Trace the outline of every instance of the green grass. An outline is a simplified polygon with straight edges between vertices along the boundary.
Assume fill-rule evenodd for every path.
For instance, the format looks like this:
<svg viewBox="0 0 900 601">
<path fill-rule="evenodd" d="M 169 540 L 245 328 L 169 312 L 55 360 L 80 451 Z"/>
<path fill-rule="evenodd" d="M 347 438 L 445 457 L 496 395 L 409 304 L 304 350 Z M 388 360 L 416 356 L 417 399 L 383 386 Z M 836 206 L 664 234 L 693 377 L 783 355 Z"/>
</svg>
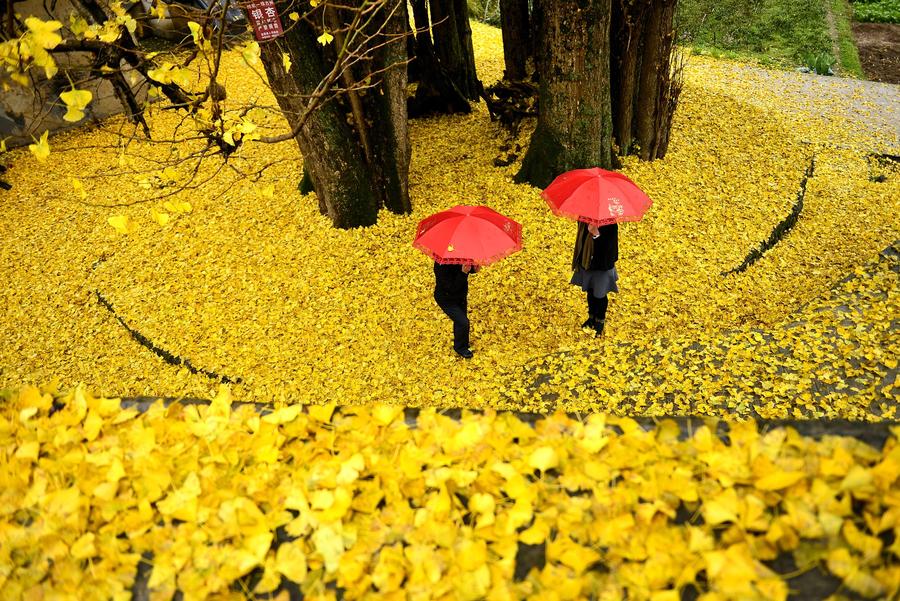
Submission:
<svg viewBox="0 0 900 601">
<path fill-rule="evenodd" d="M 840 75 L 864 78 L 864 76 L 851 29 L 852 10 L 846 0 L 829 0 L 831 4 L 831 10 L 833 14 L 838 36 Z"/>
<path fill-rule="evenodd" d="M 900 23 L 900 0 L 854 0 L 852 6 L 854 20 L 861 22 Z"/>
<path fill-rule="evenodd" d="M 828 32 L 825 3 L 833 0 L 680 0 L 678 7 L 678 24 L 685 42 L 707 53 L 723 52 L 760 61 L 786 67 L 804 66 L 806 57 L 832 53 L 832 42 Z"/>
</svg>

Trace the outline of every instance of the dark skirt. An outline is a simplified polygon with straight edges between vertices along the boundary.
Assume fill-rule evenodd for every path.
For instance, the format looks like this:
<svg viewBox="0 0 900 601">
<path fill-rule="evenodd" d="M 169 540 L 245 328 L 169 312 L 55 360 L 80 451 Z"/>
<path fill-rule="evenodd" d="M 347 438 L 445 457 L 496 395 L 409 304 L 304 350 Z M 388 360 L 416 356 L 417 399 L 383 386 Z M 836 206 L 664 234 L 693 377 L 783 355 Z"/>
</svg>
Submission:
<svg viewBox="0 0 900 601">
<path fill-rule="evenodd" d="M 581 287 L 584 292 L 590 291 L 595 298 L 603 298 L 610 292 L 619 292 L 617 284 L 618 276 L 615 267 L 609 270 L 604 271 L 596 270 L 585 270 L 579 267 L 573 274 L 570 283 Z"/>
</svg>

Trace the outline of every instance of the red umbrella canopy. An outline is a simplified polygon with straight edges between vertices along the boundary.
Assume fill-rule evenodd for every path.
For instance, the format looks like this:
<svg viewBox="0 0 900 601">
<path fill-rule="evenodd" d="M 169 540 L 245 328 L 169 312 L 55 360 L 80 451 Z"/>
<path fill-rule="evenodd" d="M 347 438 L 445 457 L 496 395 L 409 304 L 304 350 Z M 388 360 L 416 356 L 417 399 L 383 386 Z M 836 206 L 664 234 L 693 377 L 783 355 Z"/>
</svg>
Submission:
<svg viewBox="0 0 900 601">
<path fill-rule="evenodd" d="M 520 250 L 522 246 L 522 229 L 520 224 L 485 206 L 458 205 L 448 210 L 437 213 L 422 220 L 419 224 L 413 245 L 440 264 L 454 264 L 487 265 Z"/>
<path fill-rule="evenodd" d="M 639 221 L 652 204 L 651 199 L 632 181 L 622 174 L 598 168 L 572 170 L 560 175 L 543 191 L 541 195 L 555 214 L 598 226 L 628 221 Z"/>
</svg>

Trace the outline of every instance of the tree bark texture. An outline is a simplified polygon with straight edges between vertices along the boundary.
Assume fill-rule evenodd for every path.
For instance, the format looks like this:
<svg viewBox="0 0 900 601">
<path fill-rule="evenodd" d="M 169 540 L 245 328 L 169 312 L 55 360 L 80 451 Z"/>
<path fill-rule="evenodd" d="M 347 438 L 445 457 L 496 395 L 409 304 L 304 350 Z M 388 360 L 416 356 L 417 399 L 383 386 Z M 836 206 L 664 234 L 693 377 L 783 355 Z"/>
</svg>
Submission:
<svg viewBox="0 0 900 601">
<path fill-rule="evenodd" d="M 372 155 L 370 166 L 385 207 L 395 213 L 409 213 L 412 209 L 408 188 L 408 176 L 411 153 L 411 145 L 408 132 L 407 96 L 406 41 L 403 37 L 409 27 L 405 0 L 388 0 L 384 9 L 387 15 L 393 13 L 388 22 L 383 35 L 376 38 L 376 43 L 386 44 L 375 51 L 371 62 L 370 73 L 387 70 L 375 76 L 379 81 L 377 86 L 365 94 L 364 103 Z"/>
<path fill-rule="evenodd" d="M 570 169 L 596 167 L 612 168 L 612 131 L 609 77 L 609 50 L 610 0 L 558 0 L 542 3 L 543 15 L 537 46 L 540 50 L 539 114 L 537 127 L 533 134 L 521 169 L 516 177 L 516 182 L 527 182 L 543 189 L 558 175 Z"/>
<path fill-rule="evenodd" d="M 437 57 L 462 95 L 469 100 L 478 100 L 482 89 L 481 83 L 477 80 L 471 31 L 466 0 L 430 0 L 432 32 Z"/>
<path fill-rule="evenodd" d="M 352 90 L 318 106 L 295 136 L 304 160 L 304 181 L 307 176 L 318 196 L 320 209 L 331 218 L 336 227 L 348 228 L 372 225 L 376 222 L 379 207 L 384 206 L 395 212 L 411 211 L 407 185 L 410 150 L 406 113 L 406 55 L 401 0 L 390 0 L 382 10 L 385 19 L 396 8 L 383 33 L 376 35 L 371 43 L 370 60 L 359 62 L 366 67 L 346 71 L 337 83 Z M 294 129 L 306 112 L 309 99 L 330 68 L 330 62 L 335 59 L 335 51 L 329 47 L 323 49 L 316 41 L 318 34 L 310 24 L 300 21 L 281 38 L 261 43 L 261 58 L 277 101 L 290 126 Z M 287 53 L 291 60 L 290 71 L 285 71 L 282 53 Z M 343 14 L 326 15 L 334 23 L 341 21 Z M 371 76 L 368 89 L 360 89 L 359 83 Z"/>
<path fill-rule="evenodd" d="M 523 81 L 527 76 L 527 63 L 532 53 L 532 49 L 528 7 L 528 0 L 499 0 L 505 66 L 504 79 L 515 81 Z"/>
<path fill-rule="evenodd" d="M 629 154 L 633 143 L 633 129 L 634 113 L 639 67 L 641 63 L 639 55 L 647 12 L 652 0 L 612 0 L 611 40 L 611 78 L 613 125 L 613 136 L 621 154 Z"/>
<path fill-rule="evenodd" d="M 314 111 L 296 137 L 308 173 L 318 196 L 320 209 L 329 216 L 336 227 L 343 228 L 371 225 L 377 221 L 378 200 L 367 177 L 364 156 L 339 102 L 329 102 Z M 299 23 L 283 37 L 261 44 L 261 59 L 266 70 L 270 85 L 289 126 L 293 128 L 305 111 L 306 97 L 311 94 L 325 73 L 315 42 L 315 35 L 303 24 Z M 282 52 L 288 52 L 292 63 L 290 72 L 284 71 Z"/>
<path fill-rule="evenodd" d="M 413 117 L 434 113 L 448 114 L 461 113 L 469 113 L 471 109 L 467 98 L 456 84 L 438 57 L 432 38 L 431 24 L 429 17 L 428 0 L 411 0 L 416 31 L 416 69 L 419 75 L 419 82 L 414 99 L 409 103 L 409 115 Z"/>
<path fill-rule="evenodd" d="M 674 27 L 675 0 L 613 0 L 611 35 L 612 62 L 611 67 L 611 82 L 613 90 L 614 136 L 621 154 L 639 154 L 643 160 L 652 160 L 663 157 L 667 148 L 669 131 L 677 99 L 679 84 L 672 79 L 672 60 L 675 40 Z"/>
</svg>

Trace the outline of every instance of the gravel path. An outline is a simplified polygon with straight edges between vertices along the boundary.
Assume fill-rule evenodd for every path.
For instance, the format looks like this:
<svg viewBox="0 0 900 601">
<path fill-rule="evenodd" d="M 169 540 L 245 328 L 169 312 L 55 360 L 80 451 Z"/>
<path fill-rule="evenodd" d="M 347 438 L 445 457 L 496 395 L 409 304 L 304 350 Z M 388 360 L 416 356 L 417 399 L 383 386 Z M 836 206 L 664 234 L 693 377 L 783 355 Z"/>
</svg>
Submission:
<svg viewBox="0 0 900 601">
<path fill-rule="evenodd" d="M 717 87 L 723 93 L 768 111 L 774 110 L 809 115 L 819 118 L 835 144 L 859 144 L 859 135 L 867 139 L 873 151 L 900 154 L 900 85 L 838 77 L 774 70 L 723 61 L 715 67 L 714 77 L 706 79 L 705 84 Z M 733 78 L 751 82 L 752 93 L 745 95 L 729 83 Z"/>
</svg>

